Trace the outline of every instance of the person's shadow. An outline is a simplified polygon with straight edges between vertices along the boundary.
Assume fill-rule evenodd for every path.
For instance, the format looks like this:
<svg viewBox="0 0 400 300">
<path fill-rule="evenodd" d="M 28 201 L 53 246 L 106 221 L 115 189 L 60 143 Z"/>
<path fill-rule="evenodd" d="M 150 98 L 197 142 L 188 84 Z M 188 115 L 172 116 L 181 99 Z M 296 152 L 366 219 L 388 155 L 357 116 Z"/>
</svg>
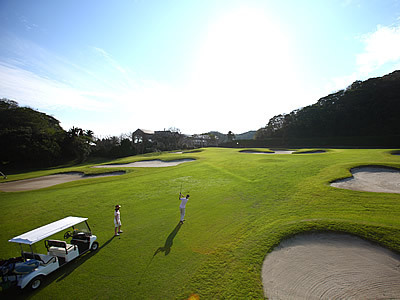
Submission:
<svg viewBox="0 0 400 300">
<path fill-rule="evenodd" d="M 175 237 L 179 231 L 183 223 L 179 222 L 174 229 L 169 235 L 167 238 L 163 247 L 159 247 L 155 252 L 153 256 L 153 257 L 157 255 L 158 253 L 163 252 L 165 253 L 165 256 L 169 254 L 171 250 L 172 244 L 173 246 L 173 241 Z"/>
<path fill-rule="evenodd" d="M 155 252 L 151 258 L 144 271 L 143 272 L 143 273 L 139 280 L 138 285 L 140 285 L 143 279 L 147 273 L 149 267 L 152 262 L 152 261 L 157 254 L 163 252 L 165 253 L 165 256 L 169 254 L 171 250 L 172 244 L 173 246 L 173 241 L 175 237 L 179 231 L 182 225 L 183 224 L 179 222 L 174 229 L 169 235 L 166 240 L 164 246 L 158 248 Z"/>
</svg>

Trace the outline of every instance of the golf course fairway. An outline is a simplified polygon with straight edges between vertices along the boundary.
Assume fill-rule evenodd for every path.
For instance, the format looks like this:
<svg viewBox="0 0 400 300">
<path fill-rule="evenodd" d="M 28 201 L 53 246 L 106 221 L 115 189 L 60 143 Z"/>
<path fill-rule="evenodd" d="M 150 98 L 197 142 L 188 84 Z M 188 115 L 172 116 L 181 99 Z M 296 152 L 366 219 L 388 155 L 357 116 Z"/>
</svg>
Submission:
<svg viewBox="0 0 400 300">
<path fill-rule="evenodd" d="M 363 166 L 385 166 L 400 170 L 400 156 L 392 155 L 390 149 L 324 149 L 324 153 L 300 153 L 316 149 L 300 149 L 292 154 L 256 155 L 239 153 L 241 149 L 207 148 L 199 152 L 177 154 L 161 153 L 129 157 L 103 163 L 108 164 L 125 164 L 143 160 L 156 159 L 164 161 L 186 159 L 195 159 L 177 166 L 154 168 L 131 168 L 118 166 L 108 171 L 126 171 L 125 175 L 74 181 L 36 190 L 19 192 L 0 192 L 1 217 L 0 222 L 0 259 L 19 256 L 17 247 L 7 241 L 13 237 L 67 216 L 87 217 L 93 233 L 97 236 L 100 247 L 97 251 L 83 255 L 48 276 L 43 287 L 34 292 L 23 292 L 16 290 L 1 291 L 0 297 L 42 299 L 187 299 L 192 295 L 201 299 L 265 299 L 261 274 L 264 258 L 281 242 L 300 233 L 326 231 L 353 235 L 400 253 L 400 194 L 356 191 L 331 187 L 330 182 L 351 176 L 350 169 Z M 92 168 L 95 164 L 88 163 L 73 167 L 43 170 L 21 174 L 8 175 L 8 181 L 25 179 L 65 172 L 101 173 L 105 170 Z M 184 194 L 191 194 L 186 207 L 186 222 L 179 227 L 179 194 L 181 187 Z M 117 203 L 121 205 L 122 235 L 114 237 L 114 207 Z M 38 252 L 44 249 L 44 243 L 39 243 Z"/>
</svg>

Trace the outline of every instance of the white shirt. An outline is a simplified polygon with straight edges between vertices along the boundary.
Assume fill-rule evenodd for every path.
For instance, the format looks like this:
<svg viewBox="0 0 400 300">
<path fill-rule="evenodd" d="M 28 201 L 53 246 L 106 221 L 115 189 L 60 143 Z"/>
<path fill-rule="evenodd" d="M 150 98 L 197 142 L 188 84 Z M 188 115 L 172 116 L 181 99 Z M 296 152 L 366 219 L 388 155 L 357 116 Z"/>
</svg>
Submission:
<svg viewBox="0 0 400 300">
<path fill-rule="evenodd" d="M 181 201 L 180 208 L 185 208 L 186 204 L 187 203 L 189 199 L 182 197 L 184 198 L 180 198 Z"/>
<path fill-rule="evenodd" d="M 119 222 L 120 220 L 120 211 L 118 210 L 117 212 L 116 210 L 114 214 L 116 222 Z"/>
</svg>

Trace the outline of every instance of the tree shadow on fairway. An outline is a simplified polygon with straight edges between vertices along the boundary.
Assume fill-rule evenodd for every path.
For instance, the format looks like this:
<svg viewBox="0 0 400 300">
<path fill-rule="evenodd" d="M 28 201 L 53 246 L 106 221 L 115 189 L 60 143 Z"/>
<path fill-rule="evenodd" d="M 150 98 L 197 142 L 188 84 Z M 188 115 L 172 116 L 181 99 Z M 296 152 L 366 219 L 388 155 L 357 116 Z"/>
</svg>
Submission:
<svg viewBox="0 0 400 300">
<path fill-rule="evenodd" d="M 172 232 L 171 232 L 167 238 L 163 247 L 159 247 L 155 252 L 153 256 L 153 257 L 157 255 L 158 253 L 163 252 L 165 253 L 165 256 L 169 254 L 171 250 L 172 244 L 173 246 L 173 241 L 175 237 L 179 231 L 182 225 L 180 222 L 179 222 Z"/>
</svg>

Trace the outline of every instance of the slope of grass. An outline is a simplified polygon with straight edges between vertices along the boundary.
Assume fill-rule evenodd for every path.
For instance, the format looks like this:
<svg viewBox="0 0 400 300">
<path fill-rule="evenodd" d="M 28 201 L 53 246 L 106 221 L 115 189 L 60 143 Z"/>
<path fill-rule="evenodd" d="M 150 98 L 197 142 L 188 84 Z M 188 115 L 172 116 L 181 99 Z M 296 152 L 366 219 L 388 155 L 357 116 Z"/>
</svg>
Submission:
<svg viewBox="0 0 400 300">
<path fill-rule="evenodd" d="M 12 237 L 69 215 L 88 217 L 90 225 L 100 244 L 99 251 L 84 256 L 57 271 L 48 278 L 46 286 L 34 293 L 21 295 L 35 299 L 50 298 L 63 299 L 67 293 L 73 299 L 84 298 L 185 299 L 195 293 L 202 299 L 229 298 L 262 298 L 261 268 L 264 257 L 282 240 L 296 233 L 313 230 L 328 230 L 349 232 L 400 252 L 400 194 L 371 193 L 337 189 L 329 186 L 331 180 L 350 176 L 349 168 L 361 165 L 385 165 L 400 168 L 400 156 L 390 155 L 390 150 L 330 150 L 325 153 L 285 155 L 255 155 L 241 152 L 237 149 L 210 148 L 200 152 L 180 154 L 161 154 L 125 158 L 114 162 L 123 163 L 152 158 L 167 160 L 195 157 L 196 161 L 166 168 L 117 168 L 129 171 L 126 175 L 77 181 L 30 192 L 0 193 L 1 216 L 0 221 L 0 258 L 18 255 L 17 248 L 6 241 Z M 17 179 L 59 172 L 72 171 L 95 172 L 88 164 L 75 167 L 15 175 Z M 179 205 L 178 194 L 182 184 L 184 193 L 190 192 L 191 198 L 187 205 L 185 225 L 179 226 Z M 124 232 L 119 238 L 113 238 L 113 209 L 115 204 L 121 204 L 121 218 Z M 4 295 L 16 297 L 15 291 Z"/>
</svg>

